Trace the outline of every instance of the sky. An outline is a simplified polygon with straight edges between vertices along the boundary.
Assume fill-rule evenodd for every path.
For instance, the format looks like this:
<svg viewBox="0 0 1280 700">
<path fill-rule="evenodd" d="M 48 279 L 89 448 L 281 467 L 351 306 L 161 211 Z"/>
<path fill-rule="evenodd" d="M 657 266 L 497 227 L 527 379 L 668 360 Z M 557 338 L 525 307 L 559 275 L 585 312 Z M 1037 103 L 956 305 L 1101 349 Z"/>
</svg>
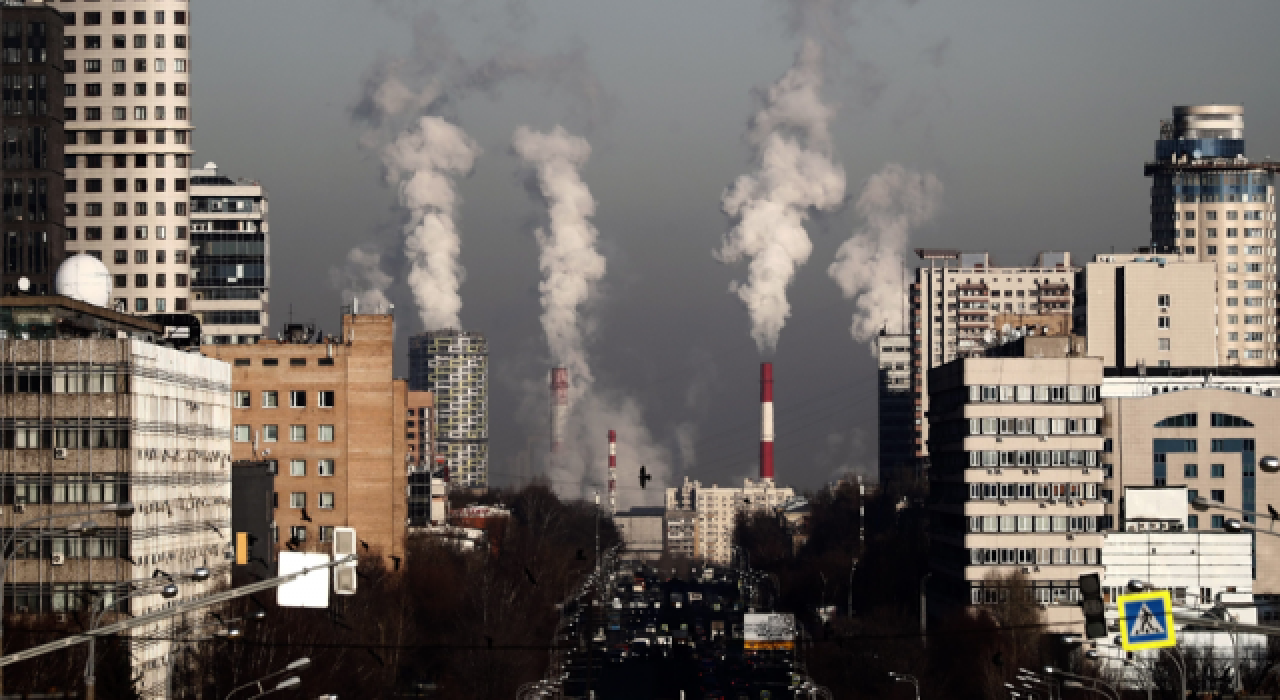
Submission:
<svg viewBox="0 0 1280 700">
<path fill-rule="evenodd" d="M 909 246 L 990 250 L 998 263 L 1025 264 L 1041 249 L 1070 250 L 1079 259 L 1145 243 L 1149 184 L 1141 173 L 1159 126 L 1174 104 L 1243 103 L 1249 156 L 1280 155 L 1280 94 L 1273 89 L 1280 2 L 1100 2 L 817 0 L 650 0 L 640 3 L 594 3 L 583 0 L 253 0 L 216 0 L 192 8 L 192 114 L 197 164 L 215 161 L 223 174 L 262 181 L 270 196 L 272 327 L 292 317 L 335 333 L 345 298 L 330 276 L 354 246 L 381 245 L 397 320 L 397 373 L 406 374 L 407 337 L 422 330 L 401 249 L 406 212 L 384 178 L 383 160 L 354 111 L 375 64 L 397 58 L 412 62 L 413 19 L 429 11 L 458 54 L 477 61 L 514 46 L 530 55 L 564 54 L 581 60 L 597 89 L 591 98 L 539 80 L 515 80 L 454 99 L 440 114 L 467 134 L 477 151 L 471 171 L 454 179 L 462 281 L 460 323 L 490 339 L 490 482 L 503 486 L 527 477 L 527 456 L 540 471 L 547 444 L 546 378 L 552 355 L 540 319 L 540 227 L 548 225 L 546 201 L 531 194 L 531 168 L 512 148 L 513 133 L 522 125 L 544 133 L 558 126 L 590 143 L 590 157 L 576 170 L 594 200 L 594 244 L 608 267 L 577 312 L 602 403 L 624 405 L 632 434 L 619 430 L 622 503 L 660 503 L 659 482 L 641 493 L 634 477 L 643 458 L 663 482 L 689 477 L 724 486 L 756 474 L 759 429 L 758 362 L 774 361 L 777 481 L 801 489 L 813 489 L 850 471 L 876 479 L 876 375 L 870 349 L 849 333 L 854 306 L 826 272 L 841 244 L 866 223 L 856 202 L 867 180 L 891 162 L 937 178 L 942 190 L 931 218 L 910 228 Z M 822 97 L 831 108 L 829 157 L 848 177 L 843 204 L 808 216 L 804 224 L 814 248 L 786 292 L 791 311 L 773 353 L 760 354 L 746 309 L 729 288 L 747 269 L 712 257 L 734 222 L 720 210 L 726 188 L 755 168 L 746 134 L 760 92 L 789 70 L 803 39 L 787 22 L 796 6 L 848 6 L 852 22 L 832 25 Z M 555 474 L 555 487 L 575 496 L 603 479 L 603 459 L 585 480 Z"/>
</svg>

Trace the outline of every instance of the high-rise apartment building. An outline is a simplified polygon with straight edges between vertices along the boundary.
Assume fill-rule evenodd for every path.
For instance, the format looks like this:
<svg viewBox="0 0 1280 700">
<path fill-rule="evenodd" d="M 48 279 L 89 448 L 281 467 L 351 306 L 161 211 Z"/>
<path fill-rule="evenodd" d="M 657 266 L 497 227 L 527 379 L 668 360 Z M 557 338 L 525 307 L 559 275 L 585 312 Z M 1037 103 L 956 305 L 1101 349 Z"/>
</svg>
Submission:
<svg viewBox="0 0 1280 700">
<path fill-rule="evenodd" d="M 1 433 L 0 469 L 4 484 L 0 536 L 8 537 L 17 526 L 25 529 L 4 582 L 5 615 L 79 615 L 106 606 L 108 621 L 122 613 L 137 615 L 177 603 L 196 600 L 230 585 L 231 509 L 231 367 L 224 362 L 156 343 L 164 329 L 154 323 L 60 296 L 9 296 L 0 301 L 0 404 L 6 417 Z M 169 622 L 133 628 L 133 675 L 139 678 L 142 697 L 163 698 L 171 631 Z M 180 596 L 170 600 L 135 583 L 156 577 L 177 582 Z M 90 532 L 76 526 L 88 520 L 96 524 Z M 196 574 L 196 568 L 208 569 L 208 578 Z"/>
<path fill-rule="evenodd" d="M 83 3 L 58 7 L 65 20 L 64 59 L 66 149 L 65 153 L 67 252 L 85 252 L 101 259 L 112 273 L 114 309 L 132 313 L 187 312 L 189 263 L 188 171 L 193 145 L 190 107 L 189 4 L 186 0 L 132 0 L 127 3 Z"/>
<path fill-rule="evenodd" d="M 878 442 L 880 483 L 886 483 L 901 476 L 903 469 L 913 474 L 919 461 L 915 457 L 914 396 L 912 389 L 913 361 L 911 336 L 904 334 L 893 334 L 882 330 L 875 340 L 875 350 L 878 362 Z"/>
<path fill-rule="evenodd" d="M 202 345 L 202 352 L 231 364 L 232 402 L 232 451 L 236 460 L 269 460 L 275 464 L 277 548 L 288 546 L 307 551 L 330 551 L 335 526 L 353 527 L 372 552 L 385 558 L 403 555 L 408 513 L 407 479 L 410 461 L 404 423 L 407 412 L 406 381 L 392 378 L 394 319 L 390 314 L 345 314 L 342 319 L 342 330 L 339 336 L 317 337 L 314 329 L 290 327 L 281 339 L 264 339 L 256 344 Z"/>
<path fill-rule="evenodd" d="M 1076 356 L 1069 346 L 1071 338 L 1035 338 L 1020 341 L 1022 357 L 960 358 L 930 371 L 930 495 L 934 516 L 930 550 L 933 586 L 948 602 L 965 605 L 1003 602 L 1010 594 L 1010 575 L 1019 574 L 1033 590 L 1035 599 L 1046 606 L 1046 622 L 1059 627 L 1081 623 L 1078 584 L 1080 574 L 1101 571 L 1103 501 L 1100 497 L 1103 407 L 1098 394 L 1104 375 L 1101 360 Z"/>
<path fill-rule="evenodd" d="M 1087 355 L 1101 358 L 1105 367 L 1189 367 L 1210 368 L 1228 364 L 1219 355 L 1216 296 L 1218 281 L 1216 263 L 1185 254 L 1153 255 L 1110 255 L 1098 255 L 1077 274 L 1074 330 L 1086 337 Z M 1234 336 L 1239 331 L 1226 331 Z"/>
<path fill-rule="evenodd" d="M 1072 267 L 1069 252 L 1041 252 L 1032 266 L 995 266 L 987 253 L 962 253 L 955 250 L 916 250 L 929 266 L 917 268 L 915 281 L 911 286 L 911 331 L 913 335 L 914 447 L 916 459 L 926 465 L 929 454 L 929 423 L 926 419 L 930 403 L 929 370 L 959 358 L 981 356 L 990 345 L 1016 335 L 1065 335 L 1071 332 L 1073 290 L 1077 268 Z"/>
<path fill-rule="evenodd" d="M 27 278 L 30 292 L 47 295 L 53 288 L 53 275 L 65 256 L 63 152 L 63 18 L 54 6 L 39 2 L 11 0 L 0 6 L 0 28 L 3 44 L 0 77 L 3 87 L 3 108 L 0 112 L 0 134 L 3 138 L 2 175 L 4 230 L 0 278 L 5 296 L 18 292 L 20 278 Z"/>
<path fill-rule="evenodd" d="M 1243 109 L 1240 105 L 1174 106 L 1172 119 L 1161 121 L 1154 161 L 1146 164 L 1143 171 L 1151 179 L 1151 247 L 1159 253 L 1177 253 L 1218 264 L 1219 283 L 1215 296 L 1219 330 L 1217 337 L 1219 364 L 1247 367 L 1276 366 L 1276 303 L 1277 281 L 1275 181 L 1280 162 L 1251 163 L 1245 153 Z"/>
<path fill-rule="evenodd" d="M 436 412 L 436 456 L 444 460 L 452 485 L 480 489 L 488 487 L 488 347 L 484 334 L 453 329 L 440 329 L 411 336 L 409 340 L 410 391 L 432 391 Z"/>
<path fill-rule="evenodd" d="M 201 319 L 204 344 L 256 343 L 269 328 L 270 247 L 267 194 L 261 183 L 237 180 L 218 174 L 216 163 L 207 163 L 203 168 L 190 170 L 190 309 Z M 186 262 L 186 252 L 180 252 L 178 262 Z"/>
</svg>

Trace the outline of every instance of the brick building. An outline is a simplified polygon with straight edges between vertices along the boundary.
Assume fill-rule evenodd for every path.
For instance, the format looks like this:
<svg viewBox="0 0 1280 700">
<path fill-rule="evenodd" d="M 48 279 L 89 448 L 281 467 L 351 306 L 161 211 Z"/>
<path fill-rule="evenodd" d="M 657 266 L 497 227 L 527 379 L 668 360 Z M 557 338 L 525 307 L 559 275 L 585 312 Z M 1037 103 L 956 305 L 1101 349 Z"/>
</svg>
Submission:
<svg viewBox="0 0 1280 700">
<path fill-rule="evenodd" d="M 330 545 L 334 526 L 354 527 L 360 540 L 384 557 L 403 556 L 407 517 L 407 477 L 412 456 L 403 423 L 408 410 L 407 381 L 392 378 L 394 319 L 390 314 L 344 314 L 340 336 L 316 336 L 314 330 L 291 326 L 281 338 L 252 345 L 205 345 L 202 352 L 232 364 L 232 421 L 233 455 L 236 460 L 267 459 L 276 465 L 275 523 L 277 548 L 292 545 L 301 550 L 326 550 Z"/>
</svg>

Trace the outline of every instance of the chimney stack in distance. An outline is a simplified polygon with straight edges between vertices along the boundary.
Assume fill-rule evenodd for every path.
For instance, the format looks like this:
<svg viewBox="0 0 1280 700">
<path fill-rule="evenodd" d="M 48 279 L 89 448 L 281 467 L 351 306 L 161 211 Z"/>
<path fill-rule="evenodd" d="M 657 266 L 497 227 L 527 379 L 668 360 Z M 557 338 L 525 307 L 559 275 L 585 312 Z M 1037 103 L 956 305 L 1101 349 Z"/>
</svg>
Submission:
<svg viewBox="0 0 1280 700">
<path fill-rule="evenodd" d="M 761 366 L 761 414 L 762 418 L 760 444 L 760 477 L 762 481 L 772 482 L 774 475 L 774 422 L 773 399 L 773 368 L 771 362 L 763 362 Z"/>
<path fill-rule="evenodd" d="M 609 502 L 611 515 L 616 516 L 617 512 L 616 479 L 616 433 L 613 429 L 608 431 L 609 449 L 608 465 L 609 477 L 608 485 L 609 491 Z"/>
<path fill-rule="evenodd" d="M 562 452 L 564 435 L 568 416 L 568 398 L 569 380 L 566 368 L 556 367 L 551 370 L 550 383 L 550 450 L 554 466 L 558 461 Z"/>
</svg>

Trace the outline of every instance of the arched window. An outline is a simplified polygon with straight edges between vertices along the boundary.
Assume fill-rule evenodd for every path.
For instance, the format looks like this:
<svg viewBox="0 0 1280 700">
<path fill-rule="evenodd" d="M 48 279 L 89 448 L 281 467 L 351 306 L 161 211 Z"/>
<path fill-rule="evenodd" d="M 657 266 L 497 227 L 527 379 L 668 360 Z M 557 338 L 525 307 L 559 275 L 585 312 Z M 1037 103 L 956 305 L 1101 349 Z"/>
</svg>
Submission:
<svg viewBox="0 0 1280 700">
<path fill-rule="evenodd" d="M 1211 414 L 1211 423 L 1212 427 L 1255 427 L 1252 422 L 1242 417 L 1230 414 L 1220 413 L 1215 412 Z"/>
<path fill-rule="evenodd" d="M 1198 417 L 1198 413 L 1186 413 L 1184 414 L 1170 416 L 1156 423 L 1154 427 L 1197 427 Z M 1221 414 L 1214 413 L 1215 418 Z"/>
</svg>

